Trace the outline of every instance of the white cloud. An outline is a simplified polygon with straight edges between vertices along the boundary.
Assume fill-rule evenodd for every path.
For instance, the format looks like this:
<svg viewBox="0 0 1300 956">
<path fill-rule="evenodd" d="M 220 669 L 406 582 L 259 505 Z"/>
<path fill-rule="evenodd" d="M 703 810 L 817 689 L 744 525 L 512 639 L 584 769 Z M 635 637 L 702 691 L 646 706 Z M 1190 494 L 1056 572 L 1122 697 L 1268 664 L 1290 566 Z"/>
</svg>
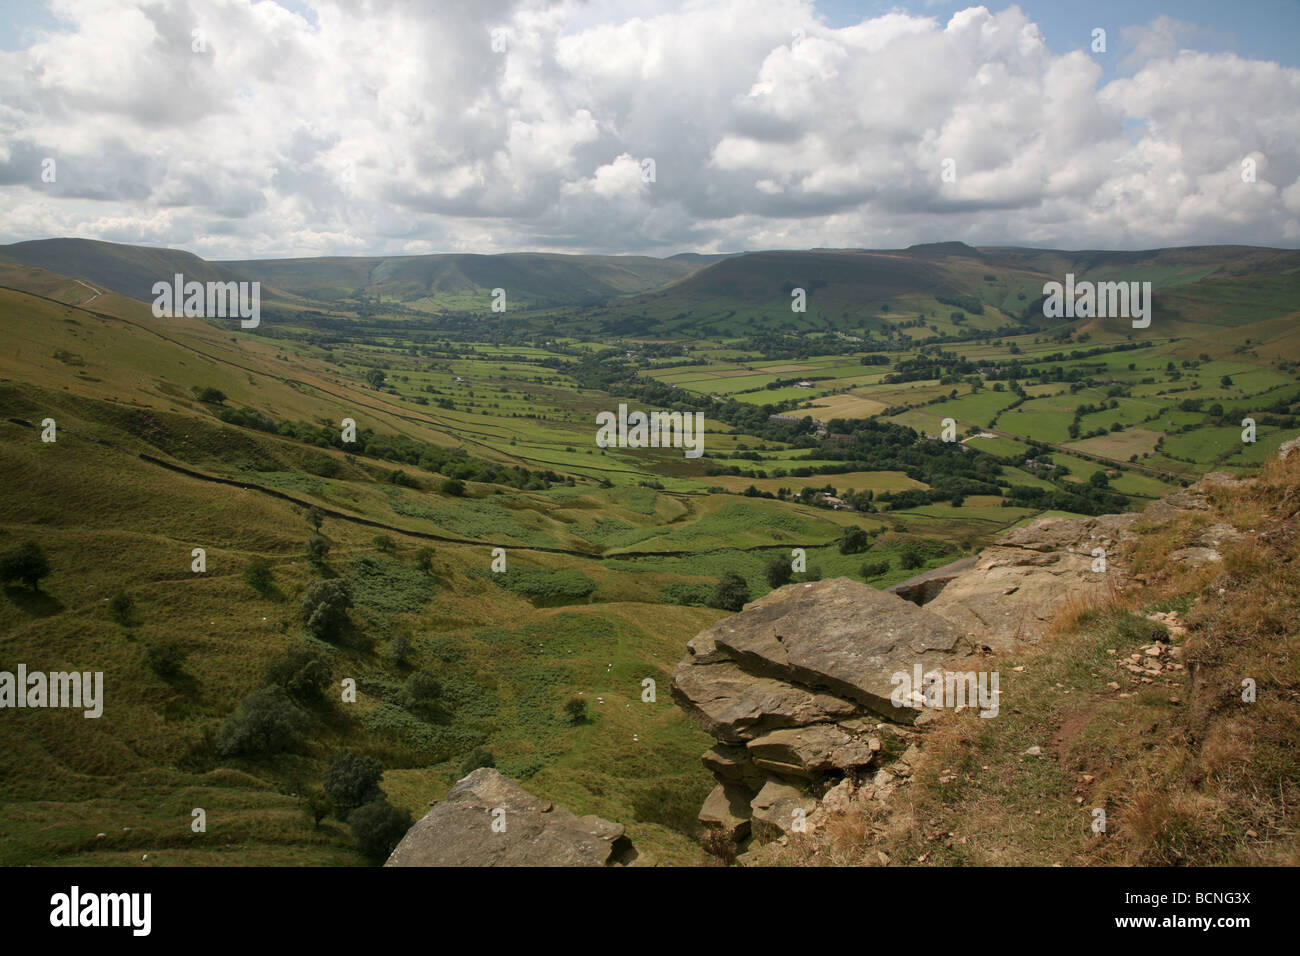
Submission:
<svg viewBox="0 0 1300 956">
<path fill-rule="evenodd" d="M 948 21 L 896 12 L 836 30 L 822 23 L 807 0 L 689 0 L 679 3 L 476 0 L 434 5 L 407 0 L 320 0 L 306 19 L 268 0 L 55 0 L 62 28 L 0 58 L 0 238 L 80 235 L 182 247 L 213 257 L 447 250 L 681 251 L 824 245 L 891 246 L 938 239 L 1112 247 L 1226 241 L 1295 244 L 1300 233 L 1300 70 L 1183 48 L 1196 29 L 1165 17 L 1126 35 L 1138 72 L 1103 86 L 1101 70 L 1087 53 L 1052 54 L 1035 24 L 1019 10 L 964 9 Z M 1240 162 L 1257 157 L 1257 182 L 1241 182 Z M 57 181 L 41 182 L 41 160 L 57 159 Z M 643 158 L 655 159 L 655 183 L 641 181 Z M 945 159 L 955 162 L 956 182 L 940 178 Z M 492 51 L 492 30 L 506 37 L 506 52 Z"/>
</svg>

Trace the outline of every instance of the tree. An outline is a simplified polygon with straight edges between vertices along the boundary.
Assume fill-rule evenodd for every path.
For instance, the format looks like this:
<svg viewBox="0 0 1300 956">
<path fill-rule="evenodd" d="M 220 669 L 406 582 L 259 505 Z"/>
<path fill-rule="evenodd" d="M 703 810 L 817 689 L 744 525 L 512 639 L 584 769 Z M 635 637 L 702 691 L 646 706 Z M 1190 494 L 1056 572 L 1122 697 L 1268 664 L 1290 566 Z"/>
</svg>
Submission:
<svg viewBox="0 0 1300 956">
<path fill-rule="evenodd" d="M 924 556 L 916 549 L 909 545 L 902 550 L 900 554 L 900 567 L 905 570 L 912 570 L 921 567 L 925 562 Z"/>
<path fill-rule="evenodd" d="M 306 517 L 308 522 L 314 530 L 319 531 L 325 516 L 323 511 L 319 507 L 313 506 L 307 510 Z"/>
<path fill-rule="evenodd" d="M 415 555 L 415 565 L 418 569 L 428 573 L 432 571 L 432 560 L 436 553 L 435 549 L 431 547 L 426 546 L 418 549 Z"/>
<path fill-rule="evenodd" d="M 359 850 L 375 863 L 386 859 L 401 841 L 411 825 L 411 818 L 408 812 L 394 807 L 384 798 L 367 803 L 355 810 L 348 816 L 348 823 Z"/>
<path fill-rule="evenodd" d="M 119 591 L 109 602 L 109 613 L 115 622 L 125 627 L 130 627 L 134 620 L 134 603 L 130 595 L 123 591 Z"/>
<path fill-rule="evenodd" d="M 392 553 L 395 548 L 395 542 L 389 535 L 379 535 L 374 538 L 373 542 L 376 548 L 381 552 L 387 554 Z"/>
<path fill-rule="evenodd" d="M 444 481 L 441 486 L 441 491 L 445 494 L 459 497 L 465 495 L 465 484 L 459 479 L 452 478 Z"/>
<path fill-rule="evenodd" d="M 398 634 L 391 640 L 389 652 L 391 659 L 396 663 L 400 664 L 404 663 L 410 651 L 411 642 L 409 636 L 405 634 Z"/>
<path fill-rule="evenodd" d="M 587 703 L 584 697 L 578 696 L 568 698 L 564 705 L 564 711 L 571 724 L 580 724 L 586 722 L 587 718 Z"/>
<path fill-rule="evenodd" d="M 383 370 L 376 368 L 372 368 L 366 374 L 366 381 L 370 384 L 372 388 L 379 389 L 385 384 L 386 376 Z"/>
<path fill-rule="evenodd" d="M 0 557 L 0 581 L 4 582 L 19 581 L 34 591 L 39 590 L 39 580 L 50 573 L 50 565 L 42 549 L 33 541 L 28 541 Z"/>
<path fill-rule="evenodd" d="M 845 527 L 839 544 L 839 552 L 846 555 L 860 553 L 868 549 L 870 539 L 863 528 L 850 526 Z"/>
<path fill-rule="evenodd" d="M 322 778 L 323 790 L 340 811 L 348 811 L 375 800 L 384 798 L 378 785 L 383 773 L 382 764 L 376 758 L 346 750 L 333 754 L 328 760 Z"/>
<path fill-rule="evenodd" d="M 314 706 L 324 702 L 326 689 L 331 681 L 328 666 L 317 649 L 304 644 L 291 648 L 267 670 L 268 682 L 283 688 L 297 702 Z"/>
<path fill-rule="evenodd" d="M 227 397 L 224 393 L 217 389 L 212 387 L 206 387 L 199 392 L 198 399 L 200 402 L 220 405 L 226 401 Z"/>
<path fill-rule="evenodd" d="M 890 564 L 888 560 L 879 560 L 881 561 L 866 562 L 861 566 L 860 571 L 861 575 L 865 579 L 876 577 L 886 574 L 890 569 Z"/>
<path fill-rule="evenodd" d="M 223 723 L 215 743 L 216 752 L 223 756 L 239 755 L 268 756 L 295 747 L 299 741 L 303 723 L 302 716 L 282 687 L 268 686 L 254 691 L 245 698 L 238 711 Z"/>
<path fill-rule="evenodd" d="M 727 571 L 706 602 L 709 607 L 734 612 L 739 612 L 750 599 L 748 585 L 744 578 L 735 571 Z"/>
<path fill-rule="evenodd" d="M 1225 375 L 1221 377 L 1220 383 L 1223 388 L 1228 388 L 1233 386 L 1233 380 L 1229 375 Z"/>
<path fill-rule="evenodd" d="M 318 564 L 323 563 L 330 550 L 330 544 L 326 539 L 318 535 L 314 535 L 307 540 L 306 547 L 307 556 L 313 564 Z"/>
<path fill-rule="evenodd" d="M 764 571 L 765 579 L 771 588 L 778 588 L 790 583 L 793 574 L 790 561 L 779 555 L 769 562 Z"/>
<path fill-rule="evenodd" d="M 312 635 L 323 640 L 335 640 L 348 622 L 347 609 L 353 606 L 350 584 L 342 579 L 316 579 L 309 583 L 302 602 L 302 609 L 307 628 Z"/>
<path fill-rule="evenodd" d="M 418 670 L 410 675 L 405 686 L 407 707 L 409 707 L 437 700 L 442 694 L 441 684 L 433 674 L 424 670 Z"/>
<path fill-rule="evenodd" d="M 272 587 L 273 581 L 271 565 L 266 559 L 258 558 L 253 560 L 246 566 L 243 577 L 245 582 L 256 591 L 265 595 Z"/>
<path fill-rule="evenodd" d="M 1089 479 L 1089 483 L 1092 487 L 1101 488 L 1106 488 L 1109 484 L 1109 480 L 1104 471 L 1098 470 L 1091 475 Z"/>
</svg>

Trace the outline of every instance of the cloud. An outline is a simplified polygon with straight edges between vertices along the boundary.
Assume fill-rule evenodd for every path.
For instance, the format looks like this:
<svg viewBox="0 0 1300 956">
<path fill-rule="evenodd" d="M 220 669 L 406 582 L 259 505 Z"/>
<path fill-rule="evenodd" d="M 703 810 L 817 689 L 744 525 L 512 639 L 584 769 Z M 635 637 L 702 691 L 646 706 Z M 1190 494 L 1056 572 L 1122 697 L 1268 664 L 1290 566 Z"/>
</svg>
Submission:
<svg viewBox="0 0 1300 956">
<path fill-rule="evenodd" d="M 38 34 L 25 50 L 0 53 L 0 218 L 4 240 L 68 234 L 181 247 L 214 257 L 474 249 L 665 253 L 787 246 L 891 246 L 938 239 L 1110 247 L 1233 241 L 1294 245 L 1300 235 L 1300 70 L 1185 48 L 1197 28 L 1165 17 L 1125 36 L 1136 72 L 1107 84 L 1087 53 L 1052 54 L 1037 25 L 1015 6 L 997 13 L 975 6 L 942 21 L 897 11 L 841 28 L 827 27 L 806 0 L 690 0 L 680 3 L 472 0 L 433 5 L 407 0 L 318 0 L 306 17 L 268 0 L 54 0 L 59 29 Z M 1241 160 L 1256 156 L 1256 181 L 1242 181 Z M 41 179 L 46 158 L 56 159 L 57 178 Z M 646 160 L 654 163 L 654 182 L 641 175 Z"/>
</svg>

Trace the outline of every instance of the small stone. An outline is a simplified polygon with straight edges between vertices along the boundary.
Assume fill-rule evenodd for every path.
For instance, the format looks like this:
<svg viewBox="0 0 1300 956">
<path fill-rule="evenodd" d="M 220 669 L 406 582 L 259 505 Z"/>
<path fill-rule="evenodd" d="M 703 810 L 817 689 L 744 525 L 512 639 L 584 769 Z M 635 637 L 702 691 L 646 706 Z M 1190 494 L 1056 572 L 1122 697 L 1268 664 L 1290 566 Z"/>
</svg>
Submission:
<svg viewBox="0 0 1300 956">
<path fill-rule="evenodd" d="M 1028 748 L 1023 754 L 1036 757 L 1042 755 L 1042 750 L 1040 746 L 1035 745 Z"/>
</svg>

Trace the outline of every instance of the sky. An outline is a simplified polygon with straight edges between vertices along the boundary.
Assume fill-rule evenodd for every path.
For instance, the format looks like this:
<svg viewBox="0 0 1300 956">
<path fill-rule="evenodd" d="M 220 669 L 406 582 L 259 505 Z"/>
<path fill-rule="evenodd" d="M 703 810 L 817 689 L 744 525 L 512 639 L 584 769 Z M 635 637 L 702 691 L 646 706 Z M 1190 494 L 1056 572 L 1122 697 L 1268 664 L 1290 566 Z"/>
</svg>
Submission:
<svg viewBox="0 0 1300 956">
<path fill-rule="evenodd" d="M 1118 250 L 1225 242 L 1300 248 L 1300 3 L 1295 0 L 1038 0 L 981 6 L 934 0 L 440 0 L 0 0 L 0 243 L 62 235 L 185 249 L 209 258 L 529 251 L 662 255 L 784 248 L 896 248 L 927 241 Z"/>
</svg>

